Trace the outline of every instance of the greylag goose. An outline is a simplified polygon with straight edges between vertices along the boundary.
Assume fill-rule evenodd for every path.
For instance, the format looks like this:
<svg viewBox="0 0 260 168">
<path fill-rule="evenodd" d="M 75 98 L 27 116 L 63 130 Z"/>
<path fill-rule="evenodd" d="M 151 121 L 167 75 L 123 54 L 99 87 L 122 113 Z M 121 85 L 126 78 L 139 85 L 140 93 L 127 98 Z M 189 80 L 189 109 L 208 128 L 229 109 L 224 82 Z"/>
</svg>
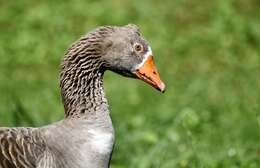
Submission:
<svg viewBox="0 0 260 168">
<path fill-rule="evenodd" d="M 163 93 L 166 85 L 161 81 L 153 60 L 152 51 L 146 40 L 142 37 L 137 26 L 130 24 L 123 27 L 111 26 L 100 27 L 93 31 L 88 33 L 72 45 L 66 53 L 61 65 L 60 84 L 62 100 L 64 105 L 65 117 L 62 121 L 53 124 L 38 128 L 0 128 L 0 168 L 108 168 L 114 142 L 114 131 L 109 112 L 108 106 L 103 87 L 103 75 L 106 70 L 110 70 L 127 77 L 138 78 L 144 81 Z"/>
</svg>

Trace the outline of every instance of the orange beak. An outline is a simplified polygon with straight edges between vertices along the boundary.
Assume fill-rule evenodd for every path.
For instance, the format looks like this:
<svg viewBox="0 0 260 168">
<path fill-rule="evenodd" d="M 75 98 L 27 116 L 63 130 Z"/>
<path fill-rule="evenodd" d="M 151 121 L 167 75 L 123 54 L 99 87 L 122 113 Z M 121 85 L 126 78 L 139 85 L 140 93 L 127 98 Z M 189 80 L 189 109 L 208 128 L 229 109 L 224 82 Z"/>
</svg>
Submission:
<svg viewBox="0 0 260 168">
<path fill-rule="evenodd" d="M 137 69 L 136 69 L 135 73 L 137 76 L 139 78 L 145 82 L 149 84 L 158 90 L 162 92 L 166 91 L 165 90 L 165 85 L 161 80 L 158 72 L 153 60 L 153 56 L 151 55 L 149 55 L 147 59 L 142 66 Z"/>
</svg>

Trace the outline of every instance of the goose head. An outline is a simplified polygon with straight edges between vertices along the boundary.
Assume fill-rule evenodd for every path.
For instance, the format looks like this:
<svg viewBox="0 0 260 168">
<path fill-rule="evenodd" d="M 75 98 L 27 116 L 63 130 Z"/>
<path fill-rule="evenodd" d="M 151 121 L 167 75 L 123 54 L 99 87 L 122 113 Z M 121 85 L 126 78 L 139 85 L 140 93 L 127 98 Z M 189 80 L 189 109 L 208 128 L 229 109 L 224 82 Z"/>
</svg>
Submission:
<svg viewBox="0 0 260 168">
<path fill-rule="evenodd" d="M 159 74 L 155 65 L 154 62 L 152 50 L 147 41 L 143 37 L 140 32 L 138 26 L 131 24 L 125 26 L 119 27 L 113 27 L 113 31 L 105 38 L 103 42 L 104 48 L 104 53 L 101 59 L 105 62 L 104 67 L 109 70 L 113 71 L 124 76 L 140 79 L 147 83 L 161 92 L 165 92 L 165 85 L 160 78 Z"/>
</svg>

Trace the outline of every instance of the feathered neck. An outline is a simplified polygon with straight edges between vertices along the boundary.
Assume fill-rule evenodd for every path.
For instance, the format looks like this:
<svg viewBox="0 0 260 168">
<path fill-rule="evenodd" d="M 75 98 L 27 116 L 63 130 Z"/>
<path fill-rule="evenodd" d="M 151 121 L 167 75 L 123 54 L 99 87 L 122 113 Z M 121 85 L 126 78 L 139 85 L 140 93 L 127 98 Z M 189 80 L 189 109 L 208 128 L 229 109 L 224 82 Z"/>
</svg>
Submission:
<svg viewBox="0 0 260 168">
<path fill-rule="evenodd" d="M 101 113 L 108 113 L 108 109 L 107 100 L 106 101 L 103 85 L 103 77 L 104 69 L 102 69 L 104 63 L 101 59 L 103 53 L 104 54 L 102 43 L 104 38 L 112 31 L 110 27 L 105 27 L 93 32 L 92 32 L 83 37 L 77 42 L 73 44 L 66 54 L 62 62 L 61 66 L 60 81 L 61 93 L 65 111 L 65 118 L 98 118 L 97 115 L 105 115 Z"/>
</svg>

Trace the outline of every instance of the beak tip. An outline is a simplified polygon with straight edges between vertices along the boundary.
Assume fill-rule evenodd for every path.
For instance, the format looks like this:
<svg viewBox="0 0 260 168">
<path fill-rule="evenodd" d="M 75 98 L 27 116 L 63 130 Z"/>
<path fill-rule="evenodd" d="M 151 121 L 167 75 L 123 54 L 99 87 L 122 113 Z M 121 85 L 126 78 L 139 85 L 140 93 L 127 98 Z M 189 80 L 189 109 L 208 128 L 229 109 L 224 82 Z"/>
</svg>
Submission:
<svg viewBox="0 0 260 168">
<path fill-rule="evenodd" d="M 164 93 L 166 89 L 166 85 L 162 82 L 159 87 L 159 90 L 163 93 Z"/>
</svg>

